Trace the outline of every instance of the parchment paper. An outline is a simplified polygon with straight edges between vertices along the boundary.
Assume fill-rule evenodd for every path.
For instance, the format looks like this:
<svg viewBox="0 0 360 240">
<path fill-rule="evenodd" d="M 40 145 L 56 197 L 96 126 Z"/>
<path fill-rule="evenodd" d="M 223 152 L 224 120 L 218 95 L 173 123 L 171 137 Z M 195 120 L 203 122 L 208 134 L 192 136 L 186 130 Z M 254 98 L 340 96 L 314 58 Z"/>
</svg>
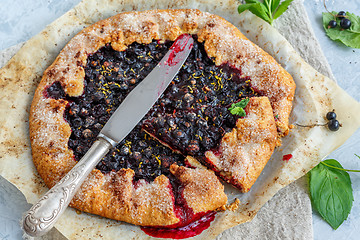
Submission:
<svg viewBox="0 0 360 240">
<path fill-rule="evenodd" d="M 359 104 L 350 98 L 333 84 L 331 80 L 323 77 L 301 60 L 291 47 L 276 31 L 248 13 L 244 13 L 240 18 L 236 13 L 226 14 L 217 8 L 221 7 L 233 10 L 234 2 L 230 1 L 217 6 L 216 10 L 211 8 L 214 2 L 201 1 L 205 9 L 218 14 L 240 27 L 244 34 L 274 56 L 293 76 L 298 86 L 296 103 L 292 121 L 301 123 L 323 121 L 324 113 L 335 108 L 344 126 L 338 133 L 330 133 L 325 128 L 303 129 L 294 129 L 284 142 L 283 146 L 274 155 L 253 190 L 247 195 L 232 194 L 243 201 L 251 203 L 249 210 L 255 212 L 282 187 L 300 177 L 331 151 L 348 138 L 353 131 L 360 125 L 348 109 L 341 109 L 345 102 L 352 102 L 353 109 L 360 109 Z M 0 173 L 23 191 L 30 202 L 34 201 L 46 190 L 36 175 L 30 159 L 28 141 L 26 137 L 27 131 L 26 114 L 23 110 L 28 108 L 36 82 L 42 71 L 38 71 L 31 75 L 35 81 L 24 86 L 22 81 L 19 85 L 14 84 L 17 88 L 6 88 L 13 90 L 10 94 L 3 94 L 9 99 L 1 98 L 1 123 L 5 123 L 6 129 L 1 132 L 0 139 L 3 143 L 0 153 L 7 153 L 0 161 L 4 167 Z M 308 239 L 311 235 L 307 235 L 305 230 L 287 235 L 279 231 L 290 223 L 285 220 L 278 225 L 267 217 L 273 213 L 275 219 L 292 211 L 288 211 L 293 205 L 284 205 L 294 193 L 294 205 L 301 205 L 304 201 L 296 198 L 296 191 L 291 189 L 297 186 L 293 184 L 277 194 L 277 196 L 263 208 L 264 215 L 254 219 L 253 226 L 245 224 L 239 226 L 239 236 L 229 232 L 225 233 L 223 237 L 253 237 L 260 232 L 265 236 L 260 238 L 285 238 Z M 73 210 L 68 210 L 57 226 L 70 239 L 85 237 L 114 237 L 113 232 L 119 237 L 137 238 L 139 235 L 137 227 L 108 220 L 86 214 L 76 215 Z M 251 219 L 254 214 L 245 218 L 241 212 L 229 213 L 218 216 L 211 228 L 202 234 L 198 238 L 214 237 L 223 230 L 236 224 Z M 27 151 L 23 152 L 15 152 L 16 145 L 9 140 L 19 136 L 23 136 L 22 143 Z M 56 47 L 46 44 L 40 45 L 46 53 L 52 57 L 56 56 L 60 43 Z M 286 163 L 279 161 L 284 151 L 293 153 L 294 159 Z M 6 100 L 12 100 L 20 93 L 29 93 L 23 100 L 12 105 Z M 47 40 L 53 41 L 51 33 L 65 22 L 59 21 L 59 26 L 51 26 L 45 30 L 48 36 Z M 18 59 L 29 60 L 29 45 L 18 54 Z M 109 16 L 110 12 L 100 13 L 95 10 L 93 21 Z M 315 41 L 315 55 L 302 55 L 311 58 L 322 55 Z M 2 71 L 0 84 L 4 84 L 11 76 L 7 79 L 7 71 Z M 294 38 L 289 37 L 295 46 L 298 42 L 306 46 L 306 40 L 299 41 L 293 40 L 300 36 L 294 34 Z M 24 170 L 21 174 L 9 175 L 8 169 Z M 30 40 L 38 44 L 43 37 L 44 33 Z M 81 15 L 86 8 L 77 8 L 75 16 Z M 293 9 L 301 10 L 301 6 L 298 1 Z M 190 3 L 204 11 L 196 1 Z M 327 137 L 327 145 L 321 142 L 322 137 Z M 28 173 L 34 177 L 23 179 L 22 177 Z M 299 226 L 302 221 L 298 219 L 292 223 Z M 303 198 L 307 207 L 305 209 L 309 210 L 309 201 Z M 25 74 L 28 69 L 17 69 L 21 73 Z M 49 64 L 53 59 L 41 59 Z M 284 206 L 285 211 L 279 212 L 280 206 Z M 256 223 L 257 219 L 262 219 L 266 221 Z M 175 2 L 169 7 L 178 7 Z M 76 20 L 72 14 L 68 19 Z M 72 27 L 68 25 L 69 29 L 61 29 L 66 32 Z M 141 9 L 149 9 L 144 4 Z M 21 129 L 13 131 L 14 126 Z M 67 38 L 60 41 L 63 45 Z M 110 230 L 105 231 L 101 225 Z M 303 138 L 307 141 L 296 141 Z M 72 35 L 77 29 L 72 29 Z M 281 199 L 277 203 L 275 198 Z M 322 63 L 321 68 L 326 69 Z M 284 26 L 289 26 L 284 22 Z M 303 48 L 299 49 L 305 52 Z"/>
<path fill-rule="evenodd" d="M 232 228 L 219 235 L 216 239 L 262 239 L 271 238 L 292 239 L 297 235 L 296 239 L 312 239 L 312 227 L 311 204 L 308 196 L 307 187 L 307 179 L 303 177 L 281 190 L 270 200 L 265 204 L 252 221 Z M 9 212 L 20 209 L 23 211 L 27 210 L 29 206 L 19 190 L 18 191 L 5 180 L 1 176 L 0 181 L 0 192 L 6 194 L 12 194 L 12 200 L 7 199 L 8 202 L 15 202 Z M 23 42 L 0 52 L 0 68 L 5 65 L 8 60 L 23 46 Z M 36 239 L 49 240 L 55 239 L 58 240 L 63 240 L 67 239 L 55 228 L 43 237 Z M 18 225 L 19 220 L 10 216 L 8 220 L 15 221 Z M 316 59 L 321 57 L 315 56 Z"/>
</svg>

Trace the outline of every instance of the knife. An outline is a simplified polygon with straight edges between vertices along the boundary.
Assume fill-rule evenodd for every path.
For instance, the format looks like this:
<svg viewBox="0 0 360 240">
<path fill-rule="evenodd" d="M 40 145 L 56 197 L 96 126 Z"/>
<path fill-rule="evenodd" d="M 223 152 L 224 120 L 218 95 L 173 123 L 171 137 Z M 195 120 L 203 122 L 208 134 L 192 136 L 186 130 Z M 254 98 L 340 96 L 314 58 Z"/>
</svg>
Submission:
<svg viewBox="0 0 360 240">
<path fill-rule="evenodd" d="M 193 40 L 191 36 L 187 34 L 183 34 L 176 40 L 167 53 L 153 70 L 149 74 L 145 79 L 138 84 L 128 95 L 106 123 L 100 132 L 96 140 L 88 151 L 72 169 L 35 204 L 25 214 L 22 221 L 23 229 L 27 234 L 33 237 L 41 236 L 47 233 L 65 210 L 75 194 L 88 175 L 105 155 L 114 147 L 124 139 L 146 114 L 157 100 L 162 94 L 178 72 L 190 53 L 193 45 Z"/>
</svg>

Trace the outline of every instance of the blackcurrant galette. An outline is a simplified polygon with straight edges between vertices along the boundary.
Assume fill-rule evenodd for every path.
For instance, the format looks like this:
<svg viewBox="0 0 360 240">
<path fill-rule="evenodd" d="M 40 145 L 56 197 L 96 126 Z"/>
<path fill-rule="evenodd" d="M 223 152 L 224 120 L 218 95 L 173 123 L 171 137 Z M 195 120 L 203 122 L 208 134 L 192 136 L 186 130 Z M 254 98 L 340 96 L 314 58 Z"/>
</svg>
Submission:
<svg viewBox="0 0 360 240">
<path fill-rule="evenodd" d="M 130 91 L 147 76 L 168 50 L 174 40 L 182 34 L 191 34 L 195 41 L 191 54 L 168 88 L 143 119 L 121 143 L 103 158 L 87 179 L 70 205 L 79 210 L 138 225 L 173 228 L 185 225 L 227 204 L 227 197 L 219 177 L 244 192 L 249 191 L 269 159 L 276 145 L 280 145 L 280 138 L 289 132 L 288 121 L 294 95 L 295 85 L 290 75 L 270 56 L 243 36 L 237 28 L 218 16 L 196 10 L 153 10 L 151 11 L 122 13 L 96 23 L 77 34 L 64 48 L 54 62 L 45 72 L 33 99 L 30 115 L 30 132 L 34 164 L 47 186 L 51 187 L 65 175 L 88 150 L 104 124 Z M 244 115 L 234 113 L 229 108 L 245 99 L 248 104 L 240 109 Z M 199 163 L 206 167 L 197 168 Z"/>
</svg>

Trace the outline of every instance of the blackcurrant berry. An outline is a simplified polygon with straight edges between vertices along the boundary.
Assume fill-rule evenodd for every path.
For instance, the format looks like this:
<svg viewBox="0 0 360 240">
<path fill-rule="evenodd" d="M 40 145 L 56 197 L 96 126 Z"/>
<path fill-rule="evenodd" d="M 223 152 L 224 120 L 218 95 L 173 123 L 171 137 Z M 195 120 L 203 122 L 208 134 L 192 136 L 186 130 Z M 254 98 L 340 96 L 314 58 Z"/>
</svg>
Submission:
<svg viewBox="0 0 360 240">
<path fill-rule="evenodd" d="M 341 28 L 345 29 L 349 29 L 351 25 L 351 21 L 349 19 L 345 18 L 343 18 L 340 22 L 340 24 Z"/>
<path fill-rule="evenodd" d="M 333 112 L 328 112 L 326 116 L 327 119 L 329 120 L 336 119 L 336 113 L 332 111 Z"/>
<path fill-rule="evenodd" d="M 340 13 L 339 11 L 337 15 L 338 19 L 344 19 L 346 15 L 347 14 L 343 11 L 340 11 Z"/>
<path fill-rule="evenodd" d="M 340 125 L 338 121 L 339 120 L 333 119 L 328 122 L 328 126 L 329 130 L 333 131 L 337 131 L 339 129 Z"/>
<path fill-rule="evenodd" d="M 328 28 L 335 28 L 337 26 L 337 22 L 335 20 L 331 20 L 328 24 Z"/>
</svg>

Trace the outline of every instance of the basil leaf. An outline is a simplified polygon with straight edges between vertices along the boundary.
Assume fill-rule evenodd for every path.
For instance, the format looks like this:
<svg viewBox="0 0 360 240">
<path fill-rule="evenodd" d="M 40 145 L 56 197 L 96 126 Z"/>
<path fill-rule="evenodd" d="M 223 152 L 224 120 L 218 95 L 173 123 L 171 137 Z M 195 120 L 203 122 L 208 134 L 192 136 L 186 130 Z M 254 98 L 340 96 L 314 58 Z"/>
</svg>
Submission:
<svg viewBox="0 0 360 240">
<path fill-rule="evenodd" d="M 287 10 L 289 5 L 290 5 L 293 0 L 286 0 L 282 2 L 277 9 L 273 16 L 273 18 L 274 20 L 278 18 L 281 15 Z"/>
<path fill-rule="evenodd" d="M 348 12 L 346 14 L 351 22 L 352 23 L 350 28 L 348 29 L 341 29 L 340 24 L 340 20 L 337 20 L 337 27 L 333 28 L 328 28 L 328 24 L 330 20 L 334 20 L 334 16 L 331 13 L 325 12 L 322 13 L 323 19 L 323 26 L 325 30 L 326 33 L 330 39 L 341 42 L 347 46 L 349 47 L 356 48 L 360 48 L 360 17 Z M 334 11 L 332 12 L 335 16 L 338 13 Z"/>
<path fill-rule="evenodd" d="M 328 167 L 321 163 L 309 172 L 310 178 L 310 193 L 312 204 L 315 210 L 317 210 L 324 220 L 325 220 L 330 224 L 333 229 L 337 229 L 347 217 L 352 207 L 353 197 L 350 175 L 347 172 Z M 324 160 L 323 162 L 329 165 L 342 169 L 342 165 L 334 159 Z"/>
<path fill-rule="evenodd" d="M 322 164 L 328 167 L 336 169 L 341 171 L 352 172 L 360 172 L 360 170 L 354 170 L 341 168 L 335 167 L 337 166 L 330 165 L 324 162 L 321 162 Z M 357 156 L 356 153 L 355 155 Z"/>
</svg>

